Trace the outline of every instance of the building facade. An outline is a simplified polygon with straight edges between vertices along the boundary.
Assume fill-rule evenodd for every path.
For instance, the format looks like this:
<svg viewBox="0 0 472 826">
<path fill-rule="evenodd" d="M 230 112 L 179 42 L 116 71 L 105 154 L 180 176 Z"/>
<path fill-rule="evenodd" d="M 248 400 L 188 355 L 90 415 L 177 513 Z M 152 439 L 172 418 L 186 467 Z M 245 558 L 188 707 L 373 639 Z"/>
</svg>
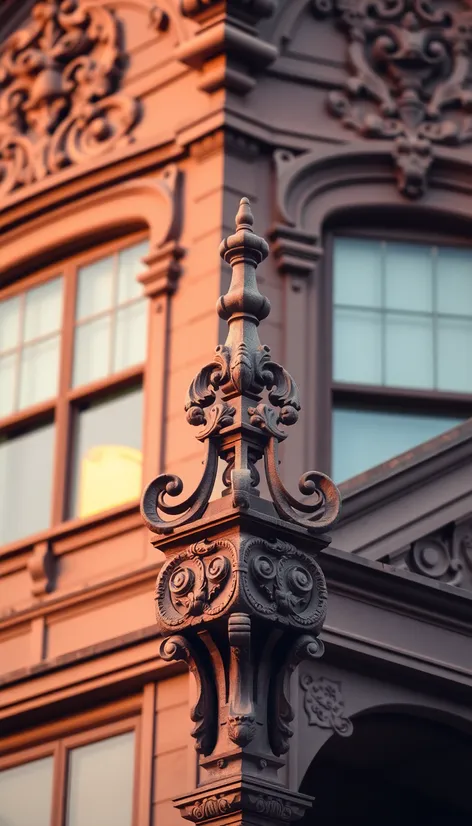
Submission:
<svg viewBox="0 0 472 826">
<path fill-rule="evenodd" d="M 171 800 L 196 785 L 200 777 L 189 723 L 195 690 L 184 666 L 160 659 L 152 593 L 164 556 L 153 547 L 139 511 L 140 491 L 160 472 L 178 473 L 191 491 L 200 479 L 203 450 L 182 413 L 188 385 L 227 334 L 214 306 L 230 284 L 230 268 L 217 255 L 221 239 L 232 232 L 241 195 L 251 199 L 259 233 L 269 240 L 271 254 L 258 270 L 260 289 L 271 302 L 271 316 L 261 325 L 261 340 L 294 377 L 303 393 L 300 421 L 281 451 L 283 481 L 290 490 L 309 466 L 329 474 L 340 487 L 344 509 L 320 558 L 329 592 L 323 659 L 299 666 L 290 683 L 295 714 L 291 751 L 281 772 L 289 788 L 316 797 L 305 824 L 396 824 L 413 812 L 413 823 L 466 824 L 472 810 L 466 776 L 472 750 L 471 590 L 472 586 L 472 209 L 471 35 L 469 9 L 463 2 L 291 0 L 5 0 L 0 15 L 0 822 L 10 826 L 172 826 L 182 821 Z"/>
</svg>

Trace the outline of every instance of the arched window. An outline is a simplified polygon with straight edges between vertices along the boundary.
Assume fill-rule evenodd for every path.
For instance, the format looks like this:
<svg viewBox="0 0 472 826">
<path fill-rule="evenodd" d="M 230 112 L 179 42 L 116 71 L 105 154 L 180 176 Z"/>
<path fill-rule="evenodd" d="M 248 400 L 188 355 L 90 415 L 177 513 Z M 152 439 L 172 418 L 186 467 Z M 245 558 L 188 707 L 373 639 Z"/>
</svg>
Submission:
<svg viewBox="0 0 472 826">
<path fill-rule="evenodd" d="M 138 498 L 141 485 L 142 388 L 147 341 L 147 305 L 136 277 L 143 269 L 142 259 L 148 248 L 147 240 L 138 234 L 79 255 L 0 290 L 0 544 L 14 542 L 66 519 L 82 517 Z"/>
<path fill-rule="evenodd" d="M 456 426 L 472 415 L 472 249 L 461 241 L 451 243 L 451 237 L 405 233 L 398 235 L 381 230 L 352 232 L 337 230 L 330 238 L 332 280 L 333 330 L 332 386 L 333 394 L 332 439 L 332 473 L 335 480 L 341 482 L 410 449 Z"/>
</svg>

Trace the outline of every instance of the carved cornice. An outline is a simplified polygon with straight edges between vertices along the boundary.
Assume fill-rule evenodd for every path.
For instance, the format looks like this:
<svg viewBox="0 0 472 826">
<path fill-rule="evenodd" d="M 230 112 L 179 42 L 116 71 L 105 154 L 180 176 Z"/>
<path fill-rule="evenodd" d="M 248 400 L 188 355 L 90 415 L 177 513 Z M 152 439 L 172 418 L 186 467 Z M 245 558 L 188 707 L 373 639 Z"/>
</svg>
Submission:
<svg viewBox="0 0 472 826">
<path fill-rule="evenodd" d="M 458 523 L 454 523 L 414 542 L 407 548 L 384 557 L 381 561 L 388 563 L 397 569 L 410 571 L 430 579 L 467 589 L 472 591 L 472 520 L 468 519 Z"/>
<path fill-rule="evenodd" d="M 103 5 L 79 0 L 38 0 L 25 27 L 12 34 L 0 48 L 0 196 L 40 180 L 72 164 L 83 162 L 128 143 L 139 112 L 136 100 L 118 91 L 123 72 L 124 56 L 121 46 L 119 24 L 114 14 Z"/>
<path fill-rule="evenodd" d="M 333 115 L 341 119 L 344 126 L 363 137 L 381 139 L 393 142 L 391 153 L 396 169 L 399 189 L 408 198 L 418 198 L 424 193 L 436 145 L 457 146 L 472 141 L 472 121 L 468 115 L 472 104 L 472 92 L 470 88 L 472 33 L 469 7 L 459 1 L 445 8 L 438 3 L 428 4 L 418 0 L 396 0 L 392 4 L 380 0 L 312 0 L 312 8 L 317 17 L 333 16 L 348 38 L 348 62 L 350 75 L 342 92 L 331 92 L 328 97 L 328 108 Z"/>
<path fill-rule="evenodd" d="M 226 782 L 214 790 L 202 788 L 191 794 L 180 797 L 174 802 L 184 818 L 195 823 L 211 822 L 216 824 L 225 823 L 247 823 L 263 826 L 272 826 L 279 823 L 293 823 L 301 819 L 311 804 L 311 799 L 306 795 L 282 789 L 261 779 L 241 782 Z M 249 812 L 250 820 L 225 819 L 231 815 L 235 815 Z"/>
<path fill-rule="evenodd" d="M 272 63 L 277 56 L 277 48 L 261 39 L 255 25 L 259 20 L 272 14 L 276 7 L 275 0 L 224 0 L 181 0 L 182 13 L 187 16 L 195 17 L 201 25 L 192 38 L 180 45 L 174 53 L 177 59 L 200 72 L 199 88 L 211 94 L 222 89 L 244 96 L 255 87 L 256 80 L 253 74 L 259 72 Z"/>
</svg>

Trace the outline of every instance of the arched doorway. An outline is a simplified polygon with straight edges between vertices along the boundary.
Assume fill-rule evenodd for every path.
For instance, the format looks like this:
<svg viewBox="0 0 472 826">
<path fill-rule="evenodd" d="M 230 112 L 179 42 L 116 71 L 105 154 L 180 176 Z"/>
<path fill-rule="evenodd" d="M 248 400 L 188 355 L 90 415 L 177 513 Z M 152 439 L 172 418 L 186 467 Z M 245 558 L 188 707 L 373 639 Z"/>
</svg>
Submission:
<svg viewBox="0 0 472 826">
<path fill-rule="evenodd" d="M 327 741 L 313 760 L 299 790 L 316 798 L 313 807 L 301 823 L 305 826 L 407 826 L 470 826 L 472 815 L 472 737 L 449 725 L 404 713 L 371 713 L 356 718 L 352 737 L 342 738 L 335 734 Z"/>
</svg>

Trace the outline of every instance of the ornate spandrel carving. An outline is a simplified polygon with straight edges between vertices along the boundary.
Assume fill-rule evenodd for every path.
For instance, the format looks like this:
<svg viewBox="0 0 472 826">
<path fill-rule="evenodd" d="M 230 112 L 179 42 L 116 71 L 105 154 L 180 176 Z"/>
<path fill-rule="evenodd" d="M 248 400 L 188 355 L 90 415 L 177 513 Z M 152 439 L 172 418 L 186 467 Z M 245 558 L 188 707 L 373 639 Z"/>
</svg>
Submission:
<svg viewBox="0 0 472 826">
<path fill-rule="evenodd" d="M 434 158 L 434 145 L 460 145 L 472 141 L 472 91 L 470 85 L 472 45 L 472 18 L 470 8 L 460 1 L 446 8 L 438 2 L 426 3 L 421 0 L 396 0 L 391 3 L 378 0 L 311 0 L 314 14 L 323 17 L 332 15 L 347 35 L 349 75 L 343 91 L 330 92 L 327 107 L 346 127 L 364 137 L 393 141 L 392 156 L 396 166 L 399 190 L 408 197 L 415 198 L 423 194 L 427 184 L 427 174 Z"/>
<path fill-rule="evenodd" d="M 325 729 L 331 728 L 334 732 L 342 736 L 351 736 L 353 729 L 352 721 L 345 716 L 344 703 L 340 682 L 323 677 L 314 679 L 310 674 L 300 676 L 300 684 L 304 693 L 303 704 L 308 720 L 308 724 Z"/>
<path fill-rule="evenodd" d="M 472 522 L 468 519 L 458 523 L 453 523 L 430 535 L 422 538 L 408 546 L 381 559 L 399 570 L 407 570 L 432 580 L 467 589 L 472 591 Z"/>
<path fill-rule="evenodd" d="M 0 48 L 0 195 L 4 195 L 22 186 L 31 184 L 74 163 L 81 163 L 130 141 L 130 133 L 138 115 L 137 101 L 117 91 L 125 64 L 118 21 L 112 11 L 103 5 L 84 0 L 38 0 L 25 27 L 12 34 Z"/>
</svg>

